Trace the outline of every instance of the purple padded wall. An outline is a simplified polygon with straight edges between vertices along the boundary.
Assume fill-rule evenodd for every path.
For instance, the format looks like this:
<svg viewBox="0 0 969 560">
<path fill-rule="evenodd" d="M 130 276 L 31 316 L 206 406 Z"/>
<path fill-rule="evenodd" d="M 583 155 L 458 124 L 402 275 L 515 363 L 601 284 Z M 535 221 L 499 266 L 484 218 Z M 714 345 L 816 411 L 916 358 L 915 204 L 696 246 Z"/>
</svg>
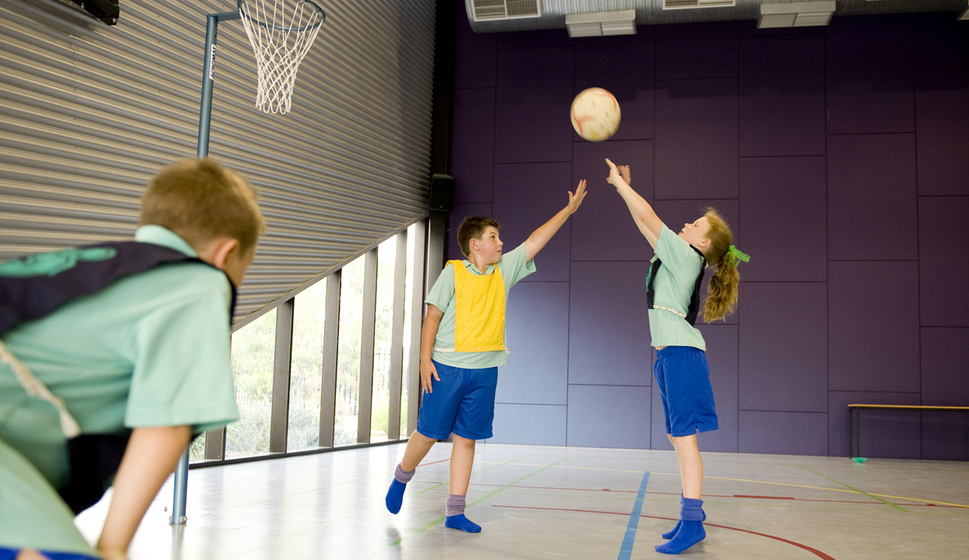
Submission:
<svg viewBox="0 0 969 560">
<path fill-rule="evenodd" d="M 901 458 L 920 458 L 921 437 L 918 412 L 904 412 L 872 410 L 859 412 L 859 435 L 861 446 L 861 456 L 868 457 Z M 850 451 L 849 428 L 849 404 L 872 404 L 919 405 L 919 393 L 831 391 L 829 395 L 829 445 L 828 454 L 834 456 L 848 456 Z"/>
<path fill-rule="evenodd" d="M 740 198 L 743 202 L 740 211 L 739 225 L 736 229 L 741 250 L 756 257 L 741 268 L 742 281 L 825 281 L 827 277 L 827 234 L 825 157 L 773 157 L 769 158 L 743 158 L 740 163 Z"/>
<path fill-rule="evenodd" d="M 582 178 L 589 180 L 587 201 L 538 257 L 538 272 L 513 290 L 508 317 L 510 364 L 501 369 L 494 442 L 668 449 L 660 398 L 654 388 L 643 284 L 651 249 L 606 178 L 605 156 L 633 166 L 633 186 L 676 232 L 706 205 L 718 207 L 733 228 L 736 244 L 753 258 L 741 267 L 740 309 L 725 322 L 703 325 L 721 429 L 698 436 L 702 450 L 844 456 L 848 453 L 848 404 L 969 405 L 969 290 L 964 289 L 969 267 L 953 239 L 969 208 L 969 27 L 946 13 L 834 18 L 828 27 L 760 30 L 750 21 L 640 27 L 634 36 L 570 39 L 565 30 L 475 35 L 467 24 L 460 6 L 451 165 L 457 184 L 449 237 L 465 214 L 492 213 L 502 222 L 503 241 L 515 246 L 565 204 L 566 194 Z M 862 416 L 862 452 L 869 457 L 969 460 L 969 414 L 870 411 Z M 624 117 L 617 136 L 600 144 L 579 140 L 568 122 L 568 107 L 577 91 L 594 86 L 609 88 L 619 99 Z M 449 256 L 461 257 L 454 241 L 449 240 Z"/>
<path fill-rule="evenodd" d="M 652 28 L 640 28 L 641 32 L 632 37 L 604 37 L 598 42 L 575 42 L 575 94 L 589 87 L 602 87 L 611 92 L 620 104 L 621 112 L 621 125 L 613 140 L 648 139 L 654 136 L 653 108 L 654 102 L 654 78 L 653 74 L 654 44 Z M 622 72 L 616 72 L 616 60 L 624 60 Z M 583 142 L 578 135 L 573 134 L 574 141 Z"/>
<path fill-rule="evenodd" d="M 789 412 L 745 411 L 741 410 L 739 416 L 739 434 L 738 452 L 745 453 L 790 454 L 805 455 L 828 455 L 827 432 L 827 415 L 823 413 Z"/>
<path fill-rule="evenodd" d="M 668 80 L 733 77 L 737 77 L 737 54 L 738 50 L 737 33 L 738 21 L 703 23 L 692 25 L 664 25 L 656 26 L 656 79 L 661 80 Z"/>
<path fill-rule="evenodd" d="M 647 262 L 573 262 L 570 286 L 569 327 L 569 384 L 645 386 L 652 385 L 648 324 L 643 284 L 648 268 Z"/>
<path fill-rule="evenodd" d="M 827 323 L 826 303 L 826 286 L 822 283 L 750 283 L 742 284 L 740 306 L 742 310 L 739 343 L 739 407 L 741 411 L 778 411 L 827 412 L 828 372 L 828 353 L 825 327 Z"/>
<path fill-rule="evenodd" d="M 916 118 L 918 172 L 918 195 L 969 195 L 969 158 L 964 157 L 969 151 L 969 76 L 966 71 L 927 70 L 916 73 Z"/>
<path fill-rule="evenodd" d="M 954 229 L 959 230 L 969 211 L 969 196 L 956 197 L 919 197 L 919 234 L 918 238 L 920 251 L 919 272 L 921 326 L 932 326 L 969 327 L 969 290 L 965 289 L 966 280 L 969 276 L 969 260 L 956 256 L 963 251 L 961 241 L 950 243 Z"/>
<path fill-rule="evenodd" d="M 511 404 L 498 402 L 495 407 L 494 436 L 489 442 L 528 445 L 539 445 L 562 446 L 566 445 L 567 407 L 563 405 L 543 405 Z"/>
<path fill-rule="evenodd" d="M 568 345 L 569 286 L 567 282 L 519 282 L 510 292 L 506 322 L 506 338 L 509 351 L 508 364 L 500 369 L 496 401 L 501 403 L 566 405 L 568 384 Z"/>
<path fill-rule="evenodd" d="M 828 257 L 833 260 L 912 260 L 918 258 L 918 240 L 915 137 L 913 133 L 828 136 Z"/>
<path fill-rule="evenodd" d="M 650 449 L 650 387 L 599 386 L 595 385 L 570 385 L 569 394 L 567 445 L 571 446 L 639 449 Z"/>
<path fill-rule="evenodd" d="M 527 162 L 570 161 L 572 151 L 572 130 L 568 116 L 573 94 L 573 47 L 565 47 L 498 50 L 498 58 L 495 161 L 499 163 Z"/>
<path fill-rule="evenodd" d="M 833 390 L 854 391 L 917 392 L 920 388 L 919 371 L 919 343 L 918 272 L 916 262 L 833 262 L 829 263 L 828 301 L 829 388 Z"/>
<path fill-rule="evenodd" d="M 501 224 L 500 234 L 505 252 L 511 251 L 522 243 L 539 227 L 569 204 L 568 191 L 575 191 L 575 186 L 571 184 L 572 171 L 569 163 L 533 163 L 529 164 L 504 164 L 495 166 L 494 203 L 493 217 Z M 523 281 L 569 281 L 570 236 L 571 224 L 567 221 L 535 257 L 537 271 Z"/>
<path fill-rule="evenodd" d="M 573 238 L 571 258 L 575 261 L 610 260 L 648 260 L 652 255 L 652 250 L 636 226 L 623 200 L 605 180 L 608 173 L 608 167 L 604 160 L 608 158 L 618 165 L 630 165 L 632 187 L 649 202 L 653 200 L 653 141 L 645 140 L 624 142 L 612 141 L 596 143 L 588 142 L 576 143 L 574 148 L 572 184 L 577 184 L 580 179 L 587 179 L 587 195 L 579 212 L 571 217 Z"/>
<path fill-rule="evenodd" d="M 468 203 L 491 202 L 493 198 L 494 167 L 495 113 L 495 88 L 483 88 L 481 89 L 455 89 L 454 102 L 454 120 L 453 125 L 455 130 L 474 130 L 475 134 L 462 134 L 454 136 L 452 144 L 451 175 L 460 179 L 460 185 L 455 185 L 454 204 Z"/>
<path fill-rule="evenodd" d="M 921 388 L 922 398 L 925 403 L 937 406 L 965 406 L 969 401 L 969 376 L 966 369 L 969 362 L 969 328 L 951 328 L 925 327 L 921 330 Z"/>
<path fill-rule="evenodd" d="M 738 121 L 737 78 L 718 78 L 689 80 L 657 81 L 656 106 L 655 199 L 732 198 L 737 196 L 738 142 Z"/>
<path fill-rule="evenodd" d="M 834 134 L 902 132 L 914 132 L 912 17 L 905 15 L 870 17 L 835 17 L 825 31 L 826 97 L 828 116 L 827 133 Z"/>
<path fill-rule="evenodd" d="M 822 155 L 825 151 L 825 119 L 823 35 L 796 35 L 792 36 L 763 36 L 745 37 L 740 40 L 739 111 L 740 156 Z"/>
</svg>

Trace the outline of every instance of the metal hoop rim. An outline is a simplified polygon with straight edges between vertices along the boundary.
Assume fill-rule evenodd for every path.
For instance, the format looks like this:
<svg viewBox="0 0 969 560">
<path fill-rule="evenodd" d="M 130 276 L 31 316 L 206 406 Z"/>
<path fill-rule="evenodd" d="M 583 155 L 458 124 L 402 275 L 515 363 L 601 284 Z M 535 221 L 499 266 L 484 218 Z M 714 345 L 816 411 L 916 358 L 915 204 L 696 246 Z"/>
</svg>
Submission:
<svg viewBox="0 0 969 560">
<path fill-rule="evenodd" d="M 284 27 L 267 24 L 249 17 L 246 12 L 243 11 L 242 7 L 244 3 L 248 4 L 247 0 L 237 0 L 237 7 L 240 17 L 247 19 L 250 22 L 259 26 L 276 30 L 289 32 L 293 31 L 302 32 L 314 29 L 324 23 L 326 19 L 326 13 L 317 3 L 312 0 L 301 0 L 306 4 L 313 6 L 321 15 L 322 19 L 314 25 L 309 25 L 301 27 Z"/>
</svg>

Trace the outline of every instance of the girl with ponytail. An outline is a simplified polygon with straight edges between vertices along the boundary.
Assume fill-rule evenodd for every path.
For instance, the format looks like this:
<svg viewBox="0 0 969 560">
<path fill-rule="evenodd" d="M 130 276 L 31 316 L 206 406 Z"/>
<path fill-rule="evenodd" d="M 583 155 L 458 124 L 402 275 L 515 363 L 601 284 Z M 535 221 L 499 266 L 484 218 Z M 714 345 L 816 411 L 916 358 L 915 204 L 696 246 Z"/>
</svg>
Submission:
<svg viewBox="0 0 969 560">
<path fill-rule="evenodd" d="M 738 263 L 749 261 L 749 257 L 735 248 L 729 227 L 715 209 L 707 208 L 704 215 L 675 233 L 662 222 L 650 204 L 630 187 L 629 166 L 618 166 L 606 159 L 610 171 L 607 181 L 614 186 L 627 205 L 634 221 L 655 252 L 647 278 L 648 317 L 653 346 L 657 351 L 654 373 L 662 399 L 668 436 L 676 452 L 682 483 L 680 520 L 671 531 L 662 536 L 670 542 L 655 547 L 657 551 L 668 554 L 678 554 L 704 539 L 702 497 L 703 466 L 697 443 L 697 433 L 719 429 L 705 353 L 705 343 L 701 334 L 694 326 L 699 310 L 699 295 L 706 266 L 716 267 L 708 285 L 708 294 L 703 311 L 704 322 L 710 322 L 724 318 L 735 310 L 739 293 Z"/>
</svg>

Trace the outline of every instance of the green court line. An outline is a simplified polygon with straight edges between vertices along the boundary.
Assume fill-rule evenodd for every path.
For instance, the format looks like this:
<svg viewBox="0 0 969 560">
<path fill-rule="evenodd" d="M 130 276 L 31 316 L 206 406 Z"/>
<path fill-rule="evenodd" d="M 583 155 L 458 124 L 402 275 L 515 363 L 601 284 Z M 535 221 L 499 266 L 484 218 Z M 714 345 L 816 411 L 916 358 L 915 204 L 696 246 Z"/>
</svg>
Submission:
<svg viewBox="0 0 969 560">
<path fill-rule="evenodd" d="M 909 513 L 907 512 L 909 511 L 881 498 L 850 486 L 839 481 L 798 464 L 796 466 L 821 477 L 838 484 L 863 495 L 891 506 L 903 512 Z"/>
<path fill-rule="evenodd" d="M 524 456 L 491 466 L 471 473 L 472 475 L 487 471 L 488 470 L 512 463 L 525 458 L 532 456 L 534 454 L 529 454 Z M 418 494 L 434 489 L 438 488 L 447 484 L 442 482 L 438 484 L 424 489 L 413 493 Z"/>
<path fill-rule="evenodd" d="M 501 492 L 507 488 L 552 467 L 561 462 L 569 458 L 569 455 L 559 460 L 543 467 L 529 474 L 503 486 L 470 503 L 465 507 L 470 507 L 479 503 Z M 429 523 L 413 532 L 410 536 L 413 537 L 442 522 L 446 519 L 446 516 L 442 516 Z M 401 537 L 387 546 L 390 547 L 397 546 L 405 537 Z M 494 468 L 502 465 L 496 465 L 488 468 Z M 510 460 L 508 463 L 514 462 Z"/>
<path fill-rule="evenodd" d="M 566 456 L 559 460 L 543 467 L 542 468 L 503 486 L 500 488 L 469 504 L 468 507 L 476 504 L 494 495 L 519 482 L 550 468 L 563 461 L 567 460 L 571 456 Z"/>
<path fill-rule="evenodd" d="M 241 557 L 251 553 L 275 544 L 282 541 L 301 536 L 306 533 L 317 530 L 319 526 L 326 523 L 315 523 L 312 527 L 287 535 L 283 535 L 268 542 L 246 551 L 236 557 Z M 532 456 L 534 454 L 529 454 L 506 462 L 482 469 L 471 474 L 476 474 Z M 369 507 L 357 512 L 353 517 L 357 517 L 375 510 L 386 509 L 382 503 L 381 506 Z M 441 483 L 413 493 L 416 494 L 437 488 L 448 483 Z M 401 538 L 390 545 L 393 546 L 400 542 Z"/>
</svg>

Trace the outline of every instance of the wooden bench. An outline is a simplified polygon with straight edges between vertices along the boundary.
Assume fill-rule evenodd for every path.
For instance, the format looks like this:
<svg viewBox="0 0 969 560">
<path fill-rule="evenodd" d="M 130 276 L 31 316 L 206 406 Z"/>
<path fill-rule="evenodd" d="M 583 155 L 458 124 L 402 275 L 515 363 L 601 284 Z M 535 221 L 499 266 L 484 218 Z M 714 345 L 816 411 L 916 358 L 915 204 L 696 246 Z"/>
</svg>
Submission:
<svg viewBox="0 0 969 560">
<path fill-rule="evenodd" d="M 850 416 L 850 429 L 849 433 L 850 441 L 850 457 L 857 462 L 863 462 L 866 458 L 859 457 L 860 451 L 860 439 L 859 418 L 860 410 L 865 409 L 902 410 L 915 410 L 944 411 L 948 410 L 963 411 L 969 411 L 969 407 L 945 406 L 898 405 L 878 404 L 848 404 Z"/>
</svg>

